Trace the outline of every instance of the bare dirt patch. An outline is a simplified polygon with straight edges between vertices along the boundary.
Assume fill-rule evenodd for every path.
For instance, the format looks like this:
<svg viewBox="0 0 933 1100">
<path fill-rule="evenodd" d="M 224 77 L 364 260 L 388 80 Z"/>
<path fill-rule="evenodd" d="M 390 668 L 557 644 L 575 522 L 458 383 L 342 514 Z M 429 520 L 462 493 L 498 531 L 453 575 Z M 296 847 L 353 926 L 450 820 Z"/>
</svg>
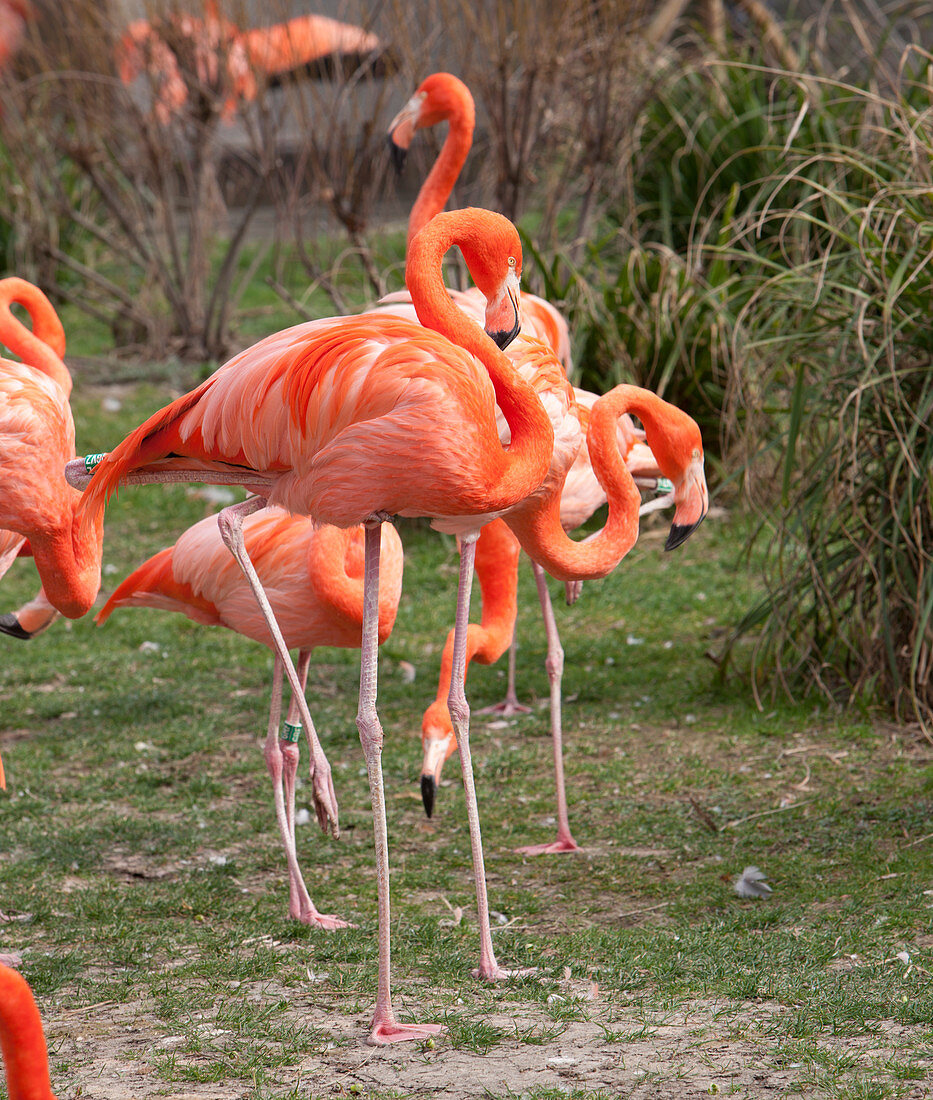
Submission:
<svg viewBox="0 0 933 1100">
<path fill-rule="evenodd" d="M 697 1100 L 715 1093 L 758 1098 L 778 1097 L 801 1089 L 806 1096 L 833 1096 L 802 1074 L 803 1066 L 782 1056 L 769 1027 L 785 1009 L 771 1003 L 739 1004 L 713 1000 L 688 1001 L 664 1012 L 646 1012 L 637 1005 L 592 1001 L 582 1018 L 560 1025 L 544 1011 L 510 1001 L 507 988 L 499 992 L 496 1006 L 477 1017 L 501 1035 L 483 1052 L 459 1049 L 451 1038 L 441 1039 L 432 1051 L 415 1044 L 376 1049 L 365 1043 L 368 1015 L 345 1016 L 334 1012 L 318 998 L 266 984 L 242 991 L 250 999 L 286 996 L 292 1006 L 282 1012 L 299 1026 L 318 1028 L 329 1040 L 298 1064 L 275 1072 L 276 1085 L 315 1096 L 378 1095 L 517 1098 L 542 1089 L 625 1097 L 634 1099 Z M 200 1050 L 192 1054 L 189 1037 L 169 1031 L 154 1017 L 151 1002 L 139 1001 L 50 1014 L 47 1030 L 51 1047 L 70 1068 L 68 1081 L 59 1085 L 59 1096 L 101 1100 L 127 1100 L 162 1095 L 184 1100 L 206 1097 L 228 1100 L 256 1095 L 251 1082 L 197 1084 L 165 1081 L 156 1067 L 160 1055 L 173 1051 L 178 1071 L 207 1065 L 226 1049 L 234 1049 L 236 1036 L 205 1017 L 193 1023 Z M 866 1067 L 910 1049 L 923 1049 L 908 1028 L 885 1028 L 861 1037 L 822 1036 L 816 1043 L 829 1060 L 844 1053 Z M 562 996 L 581 1003 L 595 992 L 583 981 L 564 982 Z M 919 1083 L 904 1095 L 917 1100 L 933 1095 L 927 1086 Z"/>
</svg>

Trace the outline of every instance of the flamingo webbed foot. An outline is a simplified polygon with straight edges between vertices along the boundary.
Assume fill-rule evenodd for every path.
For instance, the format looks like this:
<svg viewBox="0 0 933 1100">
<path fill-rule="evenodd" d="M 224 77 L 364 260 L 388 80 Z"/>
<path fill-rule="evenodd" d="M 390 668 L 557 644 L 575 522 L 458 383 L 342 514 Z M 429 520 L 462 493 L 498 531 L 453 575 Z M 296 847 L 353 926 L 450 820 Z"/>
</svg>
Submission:
<svg viewBox="0 0 933 1100">
<path fill-rule="evenodd" d="M 359 927 L 352 922 L 347 921 L 332 914 L 323 914 L 315 910 L 295 913 L 291 912 L 290 916 L 305 925 L 327 931 Z"/>
<path fill-rule="evenodd" d="M 559 837 L 553 842 L 542 844 L 524 846 L 514 849 L 515 853 L 530 856 L 574 852 L 581 849 L 572 837 Z"/>
<path fill-rule="evenodd" d="M 437 1024 L 399 1024 L 392 1019 L 384 1021 L 374 1020 L 370 1034 L 367 1039 L 367 1043 L 371 1045 L 386 1045 L 397 1042 L 406 1041 L 418 1041 L 432 1038 L 437 1035 L 446 1033 L 446 1026 Z"/>
<path fill-rule="evenodd" d="M 338 806 L 330 766 L 322 753 L 317 760 L 312 756 L 309 770 L 314 806 L 319 826 L 325 834 L 330 831 L 335 838 L 339 838 Z"/>
<path fill-rule="evenodd" d="M 471 971 L 471 976 L 476 979 L 481 979 L 491 983 L 508 980 L 509 978 L 535 976 L 539 970 L 535 967 L 510 969 L 504 968 L 496 963 L 490 966 L 483 965 Z"/>
<path fill-rule="evenodd" d="M 532 708 L 521 704 L 515 699 L 506 698 L 499 703 L 473 711 L 477 715 L 495 715 L 506 717 L 532 712 Z"/>
</svg>

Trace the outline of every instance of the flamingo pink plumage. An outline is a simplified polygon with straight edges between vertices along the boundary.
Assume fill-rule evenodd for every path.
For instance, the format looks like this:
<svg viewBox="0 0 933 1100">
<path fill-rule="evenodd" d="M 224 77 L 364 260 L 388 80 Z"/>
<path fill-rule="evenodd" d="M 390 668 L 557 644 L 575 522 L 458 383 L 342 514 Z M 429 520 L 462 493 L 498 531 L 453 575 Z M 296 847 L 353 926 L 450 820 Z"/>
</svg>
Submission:
<svg viewBox="0 0 933 1100">
<path fill-rule="evenodd" d="M 145 70 L 154 84 L 155 111 L 159 121 L 166 125 L 188 105 L 190 81 L 213 95 L 223 96 L 221 117 L 230 121 L 241 103 L 256 100 L 260 84 L 337 57 L 374 58 L 383 47 L 379 38 L 362 28 L 321 15 L 307 14 L 267 27 L 242 30 L 221 14 L 216 0 L 205 0 L 203 18 L 186 13 L 174 13 L 155 23 L 142 19 L 132 22 L 117 43 L 116 57 L 118 74 L 123 82 L 131 85 Z"/>
<path fill-rule="evenodd" d="M 439 156 L 421 187 L 409 217 L 407 239 L 408 246 L 420 230 L 445 207 L 471 148 L 475 123 L 475 106 L 472 95 L 464 83 L 450 73 L 440 72 L 428 76 L 390 124 L 389 133 L 395 164 L 401 169 L 415 132 L 448 121 L 448 133 Z M 552 348 L 567 374 L 571 368 L 569 330 L 566 321 L 550 303 L 535 295 L 522 293 L 522 333 L 538 338 Z M 483 296 L 475 287 L 464 291 L 451 291 L 451 296 L 458 306 L 475 319 L 481 318 L 485 307 Z M 390 308 L 408 301 L 405 292 L 387 295 L 381 302 Z"/>
<path fill-rule="evenodd" d="M 519 542 L 507 529 L 492 536 L 492 525 L 484 531 L 477 548 L 477 572 L 482 594 L 482 623 L 471 627 L 466 660 L 474 657 L 482 663 L 494 663 L 508 647 L 512 658 L 517 602 Z M 550 711 L 557 797 L 557 839 L 549 844 L 519 849 L 524 855 L 574 851 L 578 848 L 570 830 L 563 771 L 561 682 L 563 669 L 563 652 L 543 569 L 532 562 L 546 629 L 547 647 L 546 667 L 550 685 Z M 437 696 L 424 713 L 422 724 L 423 756 L 421 786 L 426 812 L 431 816 L 444 763 L 458 749 L 446 703 L 453 635 L 449 635 L 444 649 Z M 594 474 L 587 448 L 580 448 L 564 483 L 560 498 L 560 515 L 562 527 L 568 532 L 583 524 L 606 500 L 606 493 Z M 653 454 L 627 413 L 617 420 L 617 444 L 626 466 L 638 484 L 648 484 L 661 475 Z M 582 428 L 586 431 L 596 395 L 575 388 L 576 405 Z M 514 661 L 509 661 L 509 691 L 505 703 L 487 710 L 508 713 L 519 704 L 514 695 Z M 640 507 L 641 514 L 656 507 L 654 502 Z"/>
<path fill-rule="evenodd" d="M 70 396 L 72 385 L 71 375 L 63 360 L 65 352 L 65 333 L 54 307 L 38 287 L 18 277 L 0 279 L 0 343 L 19 356 L 23 362 L 39 371 L 58 384 L 65 398 Z M 36 597 L 14 613 L 0 616 L 0 630 L 19 638 L 31 638 L 45 629 L 59 616 L 41 588 Z M 16 556 L 31 556 L 31 549 L 26 538 L 18 532 L 0 530 L 0 578 L 4 575 Z M 13 304 L 19 304 L 28 312 L 32 326 L 31 332 L 12 311 Z"/>
<path fill-rule="evenodd" d="M 29 0 L 0 0 L 0 74 L 4 70 L 20 48 L 24 39 L 28 20 L 33 18 L 34 13 Z"/>
<path fill-rule="evenodd" d="M 0 1043 L 6 1075 L 9 1100 L 56 1100 L 50 1082 L 47 1050 L 40 1016 L 31 990 L 23 976 L 0 962 Z"/>
<path fill-rule="evenodd" d="M 30 366 L 0 358 L 0 528 L 27 539 L 48 601 L 57 611 L 73 619 L 87 613 L 99 590 L 103 527 L 100 517 L 80 530 L 74 517 L 82 496 L 67 484 L 62 473 L 65 465 L 75 454 L 73 421 L 66 396 L 55 381 Z M 0 628 L 8 630 L 10 623 L 2 622 Z"/>
<path fill-rule="evenodd" d="M 363 530 L 359 527 L 345 529 L 316 525 L 314 521 L 271 506 L 247 517 L 243 523 L 244 543 L 269 599 L 289 649 L 299 648 L 299 676 L 304 684 L 311 652 L 318 646 L 359 648 L 363 611 Z M 103 624 L 115 608 L 136 606 L 178 611 L 197 622 L 226 627 L 274 649 L 268 626 L 238 565 L 223 542 L 216 517 L 210 515 L 189 529 L 172 545 L 143 563 L 118 586 L 96 617 Z M 279 727 L 282 687 L 282 664 L 276 655 L 267 736 L 263 753 L 273 782 L 275 810 L 289 869 L 289 915 L 305 924 L 331 929 L 348 926 L 345 920 L 318 912 L 309 895 L 298 865 L 295 843 L 295 781 L 299 755 L 296 741 L 300 726 L 296 701 L 292 700 L 280 741 Z M 401 541 L 394 527 L 383 524 L 378 638 L 381 645 L 392 631 L 401 592 L 403 558 Z"/>
<path fill-rule="evenodd" d="M 367 523 L 359 725 L 373 797 L 380 924 L 379 990 L 370 1038 L 375 1043 L 422 1037 L 439 1031 L 437 1025 L 398 1025 L 392 1012 L 389 979 L 389 908 L 387 846 L 380 754 L 383 735 L 375 709 L 379 550 L 378 521 L 390 514 L 442 517 L 462 535 L 462 565 L 458 599 L 458 635 L 465 635 L 476 532 L 488 517 L 531 495 L 546 474 L 554 448 L 553 431 L 542 404 L 492 341 L 451 304 L 440 278 L 441 261 L 447 249 L 458 244 L 477 285 L 487 298 L 486 327 L 505 343 L 517 330 L 521 247 L 517 232 L 505 219 L 485 211 L 469 210 L 436 217 L 413 242 L 407 272 L 410 291 L 426 329 L 394 317 L 367 315 L 310 322 L 270 337 L 225 364 L 197 389 L 154 415 L 99 464 L 86 495 L 88 514 L 98 516 L 107 496 L 123 481 L 178 479 L 235 481 L 292 510 L 341 527 Z M 458 729 L 471 835 L 481 933 L 480 973 L 491 979 L 502 975 L 493 951 L 468 742 L 461 659 L 452 689 L 451 711 Z M 245 571 L 251 568 L 237 540 L 240 511 L 227 521 L 227 533 Z M 496 402 L 509 423 L 511 442 L 506 452 L 499 443 Z M 315 785 L 317 803 L 333 814 L 332 792 Z"/>
</svg>

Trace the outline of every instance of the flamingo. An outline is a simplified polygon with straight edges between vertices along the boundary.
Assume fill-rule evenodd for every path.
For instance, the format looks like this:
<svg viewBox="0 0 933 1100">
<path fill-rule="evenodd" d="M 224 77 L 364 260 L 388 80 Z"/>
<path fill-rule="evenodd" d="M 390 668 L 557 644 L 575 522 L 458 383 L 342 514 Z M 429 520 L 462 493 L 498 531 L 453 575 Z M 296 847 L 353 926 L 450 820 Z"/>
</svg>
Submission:
<svg viewBox="0 0 933 1100">
<path fill-rule="evenodd" d="M 358 66 L 366 57 L 372 61 L 383 48 L 380 39 L 361 28 L 322 15 L 306 14 L 269 27 L 242 30 L 222 15 L 215 0 L 205 0 L 203 18 L 177 12 L 154 24 L 144 19 L 133 21 L 119 40 L 116 51 L 117 71 L 123 83 L 132 84 L 145 70 L 155 83 L 155 112 L 163 126 L 184 109 L 189 99 L 189 82 L 210 90 L 221 89 L 224 97 L 220 116 L 230 122 L 239 103 L 255 101 L 260 86 L 257 76 L 271 83 L 287 73 L 326 65 L 340 59 L 353 59 Z"/>
<path fill-rule="evenodd" d="M 0 1047 L 5 1068 L 9 1100 L 56 1100 L 50 1082 L 47 1050 L 40 1016 L 31 990 L 25 979 L 13 969 L 0 962 Z"/>
<path fill-rule="evenodd" d="M 312 650 L 319 645 L 359 648 L 363 609 L 363 529 L 317 526 L 309 517 L 291 515 L 280 508 L 270 507 L 244 518 L 244 544 L 266 591 L 289 648 L 300 648 L 298 675 L 304 687 Z M 224 544 L 214 515 L 194 525 L 173 544 L 142 564 L 117 587 L 95 619 L 102 625 L 116 608 L 137 606 L 176 611 L 207 625 L 222 625 L 274 649 L 268 628 L 244 576 Z M 292 700 L 281 735 L 279 731 L 283 669 L 278 655 L 274 661 L 272 694 L 264 756 L 272 780 L 276 815 L 289 869 L 289 915 L 305 924 L 326 929 L 348 927 L 347 921 L 318 912 L 309 895 L 298 865 L 295 841 L 295 779 L 299 760 L 298 740 L 301 730 L 297 704 Z M 403 557 L 401 541 L 394 527 L 383 524 L 378 639 L 381 645 L 392 631 L 401 591 Z"/>
<path fill-rule="evenodd" d="M 59 385 L 66 398 L 70 396 L 72 385 L 71 375 L 63 360 L 65 352 L 65 333 L 54 307 L 38 287 L 18 277 L 0 279 L 0 342 L 27 364 L 46 375 Z M 0 615 L 0 630 L 19 638 L 31 638 L 46 629 L 58 616 L 58 612 L 41 588 L 36 597 L 13 614 Z M 16 531 L 0 531 L 0 578 L 17 556 L 32 556 L 28 540 Z M 14 303 L 25 307 L 32 325 L 31 331 L 11 312 Z"/>
<path fill-rule="evenodd" d="M 103 528 L 101 518 L 78 528 L 74 517 L 82 496 L 67 484 L 62 473 L 64 465 L 75 456 L 74 426 L 66 394 L 55 380 L 31 366 L 0 358 L 0 524 L 6 543 L 20 535 L 28 544 L 42 583 L 41 599 L 52 609 L 73 619 L 87 613 L 99 590 Z M 13 615 L 0 618 L 0 630 L 23 638 L 31 634 Z"/>
<path fill-rule="evenodd" d="M 339 527 L 366 524 L 359 728 L 372 792 L 379 910 L 379 981 L 369 1040 L 378 1044 L 438 1034 L 439 1024 L 398 1024 L 391 1005 L 389 889 L 386 822 L 381 766 L 382 730 L 375 707 L 380 523 L 387 515 L 443 517 L 461 536 L 462 562 L 457 617 L 459 635 L 465 635 L 476 533 L 489 517 L 531 494 L 546 475 L 554 448 L 553 431 L 542 403 L 489 337 L 452 305 L 440 279 L 442 257 L 451 246 L 459 246 L 476 283 L 487 299 L 486 327 L 504 345 L 518 331 L 521 246 L 517 231 L 506 219 L 486 211 L 468 210 L 436 217 L 413 242 L 406 276 L 424 328 L 392 316 L 365 315 L 312 321 L 271 336 L 230 360 L 194 391 L 154 415 L 98 463 L 85 497 L 87 516 L 99 516 L 108 495 L 126 481 L 191 479 L 240 483 L 261 495 L 260 499 Z M 466 722 L 468 710 L 462 688 L 463 659 L 456 655 L 451 710 L 457 727 L 470 827 L 480 925 L 480 975 L 491 980 L 507 975 L 494 958 Z M 242 544 L 242 518 L 257 502 L 249 501 L 221 513 L 222 530 L 270 618 L 268 605 Z M 334 820 L 336 812 L 329 776 L 322 768 L 312 776 L 319 814 Z M 496 402 L 510 424 L 511 442 L 506 452 L 499 443 Z M 304 702 L 283 642 L 276 642 L 300 706 Z M 83 463 L 71 467 L 80 482 Z"/>
<path fill-rule="evenodd" d="M 475 121 L 475 103 L 467 86 L 451 73 L 439 72 L 426 78 L 389 126 L 390 143 L 395 167 L 401 172 L 415 131 L 448 121 L 448 133 L 441 151 L 430 173 L 423 183 L 409 217 L 407 237 L 407 249 L 420 230 L 445 207 L 471 148 Z M 522 313 L 522 332 L 540 339 L 552 348 L 568 375 L 572 369 L 569 331 L 566 321 L 550 303 L 537 296 L 523 293 L 521 297 Z M 477 320 L 482 316 L 486 304 L 476 287 L 463 291 L 451 291 L 451 296 L 458 306 Z M 406 292 L 397 292 L 383 298 L 376 308 L 391 308 L 404 305 L 410 300 Z"/>
<path fill-rule="evenodd" d="M 482 595 L 482 623 L 478 626 L 471 625 L 467 645 L 467 661 L 473 658 L 484 664 L 496 661 L 514 639 L 519 543 L 503 521 L 504 530 L 493 535 L 493 524 L 484 530 L 477 548 L 477 569 Z M 546 667 L 550 686 L 550 713 L 557 799 L 557 837 L 552 843 L 521 847 L 518 853 L 532 855 L 575 851 L 579 848 L 570 831 L 563 770 L 561 686 L 564 656 L 543 568 L 531 561 L 544 617 L 547 641 Z M 445 701 L 450 674 L 451 634 L 443 651 L 437 696 L 424 713 L 422 724 L 423 757 L 421 787 L 426 814 L 431 817 L 444 763 L 458 748 Z M 584 450 L 580 449 L 560 494 L 560 523 L 566 532 L 581 526 L 607 499 Z M 617 421 L 617 446 L 636 485 L 643 487 L 656 483 L 660 473 L 654 454 L 644 441 L 644 432 L 635 429 L 630 417 L 623 413 Z M 574 390 L 584 430 L 588 425 L 589 413 L 599 398 L 587 391 Z M 510 660 L 509 693 L 504 704 L 487 710 L 508 713 L 510 695 L 514 701 L 514 663 Z M 666 504 L 668 497 L 638 505 L 639 516 Z M 484 553 L 479 552 L 485 538 Z"/>
</svg>

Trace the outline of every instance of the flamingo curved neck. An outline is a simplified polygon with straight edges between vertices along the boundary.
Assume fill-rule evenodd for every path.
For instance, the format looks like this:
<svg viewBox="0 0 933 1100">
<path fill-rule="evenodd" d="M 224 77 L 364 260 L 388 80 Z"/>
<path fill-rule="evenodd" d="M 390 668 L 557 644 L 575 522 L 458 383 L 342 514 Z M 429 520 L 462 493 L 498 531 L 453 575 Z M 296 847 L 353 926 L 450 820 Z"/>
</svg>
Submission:
<svg viewBox="0 0 933 1100">
<path fill-rule="evenodd" d="M 409 218 L 406 250 L 410 250 L 413 238 L 434 216 L 443 210 L 451 194 L 471 148 L 475 123 L 475 110 L 473 100 L 465 86 L 458 98 L 457 106 L 447 117 L 448 133 L 441 151 L 430 172 L 420 189 Z"/>
<path fill-rule="evenodd" d="M 10 278 L 0 282 L 0 341 L 26 364 L 48 375 L 70 396 L 72 385 L 71 375 L 62 360 L 65 350 L 65 333 L 55 310 L 42 292 L 32 284 L 17 278 Z M 28 312 L 32 326 L 32 332 L 10 311 L 13 303 L 21 304 Z"/>
<path fill-rule="evenodd" d="M 364 611 L 364 589 L 362 568 L 351 571 L 348 567 L 354 547 L 355 529 L 341 529 L 324 525 L 316 529 L 308 551 L 308 576 L 311 588 L 322 604 L 346 618 L 347 622 L 356 625 L 362 623 Z M 394 625 L 402 580 L 403 557 L 391 542 L 384 528 L 382 533 L 378 638 L 381 645 L 388 637 Z"/>
<path fill-rule="evenodd" d="M 486 367 L 495 391 L 496 401 L 510 428 L 511 440 L 508 450 L 489 455 L 488 472 L 490 479 L 486 511 L 495 512 L 511 506 L 537 489 L 546 475 L 554 443 L 553 429 L 544 407 L 529 384 L 519 376 L 509 360 L 486 333 L 453 304 L 441 278 L 442 259 L 447 250 L 457 244 L 462 248 L 469 264 L 469 255 L 482 255 L 483 221 L 494 216 L 485 211 L 468 209 L 436 216 L 414 239 L 406 269 L 406 281 L 420 323 L 440 333 L 472 354 Z"/>
<path fill-rule="evenodd" d="M 587 444 L 594 471 L 608 498 L 608 517 L 605 526 L 594 536 L 579 543 L 569 538 L 560 521 L 560 495 L 563 484 L 545 498 L 522 503 L 504 517 L 529 556 L 557 580 L 567 581 L 597 578 L 607 575 L 631 549 L 638 537 L 640 494 L 618 446 L 617 421 L 623 413 L 634 412 L 643 422 L 647 431 L 652 434 L 656 426 L 654 401 L 661 401 L 647 391 L 621 384 L 597 401 L 590 413 Z"/>
<path fill-rule="evenodd" d="M 95 516 L 86 529 L 81 529 L 77 520 L 50 536 L 30 535 L 30 543 L 35 561 L 48 601 L 67 618 L 79 618 L 89 611 L 100 590 L 103 526 L 102 516 Z M 76 509 L 81 497 L 76 492 Z"/>
</svg>

